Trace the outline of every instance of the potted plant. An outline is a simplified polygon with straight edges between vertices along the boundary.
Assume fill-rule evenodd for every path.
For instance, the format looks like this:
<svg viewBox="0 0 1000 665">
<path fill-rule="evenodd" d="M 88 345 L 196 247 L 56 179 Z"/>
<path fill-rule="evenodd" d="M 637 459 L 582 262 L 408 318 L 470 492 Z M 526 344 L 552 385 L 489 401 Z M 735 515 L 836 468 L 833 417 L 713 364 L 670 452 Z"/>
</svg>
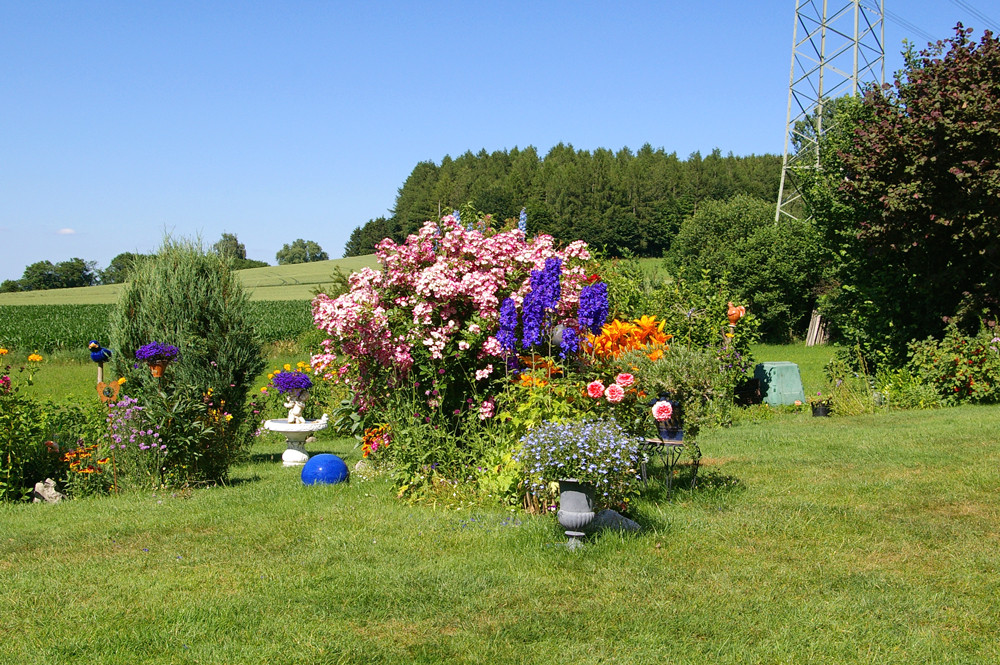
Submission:
<svg viewBox="0 0 1000 665">
<path fill-rule="evenodd" d="M 828 397 L 823 397 L 821 391 L 818 391 L 815 396 L 810 396 L 808 400 L 811 407 L 812 415 L 815 417 L 825 417 L 830 416 L 832 409 L 831 399 Z"/>
<path fill-rule="evenodd" d="M 544 495 L 551 485 L 558 484 L 560 493 L 560 507 L 557 517 L 570 541 L 570 548 L 578 546 L 584 529 L 595 517 L 594 504 L 613 505 L 623 500 L 637 478 L 636 474 L 639 440 L 631 436 L 613 419 L 586 419 L 572 422 L 545 421 L 532 429 L 521 440 L 521 447 L 515 458 L 523 465 L 529 489 Z"/>
<path fill-rule="evenodd" d="M 158 378 L 163 376 L 166 366 L 179 355 L 179 350 L 176 346 L 160 343 L 155 341 L 142 346 L 135 352 L 135 356 L 138 361 L 146 362 L 150 369 L 153 376 Z"/>
<path fill-rule="evenodd" d="M 300 371 L 278 371 L 271 377 L 271 384 L 280 394 L 285 395 L 284 407 L 289 410 L 287 422 L 301 424 L 305 422 L 303 414 L 305 402 L 308 397 L 308 390 L 314 386 L 309 375 Z"/>
<path fill-rule="evenodd" d="M 683 441 L 683 431 L 679 404 L 671 400 L 668 392 L 660 395 L 659 399 L 653 401 L 651 408 L 651 414 L 656 425 L 657 435 L 662 442 L 676 442 Z"/>
</svg>

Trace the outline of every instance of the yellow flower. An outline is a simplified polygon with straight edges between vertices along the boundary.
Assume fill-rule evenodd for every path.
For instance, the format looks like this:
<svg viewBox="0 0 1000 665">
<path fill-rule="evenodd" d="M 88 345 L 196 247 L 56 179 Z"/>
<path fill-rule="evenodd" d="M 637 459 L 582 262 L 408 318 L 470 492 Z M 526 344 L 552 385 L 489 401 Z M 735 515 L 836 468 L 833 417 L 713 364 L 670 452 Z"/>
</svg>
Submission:
<svg viewBox="0 0 1000 665">
<path fill-rule="evenodd" d="M 284 370 L 287 371 L 291 371 L 291 365 L 287 363 L 284 366 Z"/>
<path fill-rule="evenodd" d="M 267 380 L 272 380 L 274 376 L 274 375 L 273 371 L 272 373 L 269 373 L 267 378 L 269 379 Z"/>
<path fill-rule="evenodd" d="M 309 365 L 303 361 L 299 361 L 296 366 L 300 369 L 304 369 L 308 367 L 309 367 Z"/>
<path fill-rule="evenodd" d="M 227 422 L 232 420 L 233 416 L 230 414 L 226 414 L 225 419 Z"/>
<path fill-rule="evenodd" d="M 27 359 L 30 362 L 34 362 L 38 363 L 43 361 L 43 358 L 36 350 L 35 352 L 29 355 Z"/>
<path fill-rule="evenodd" d="M 126 378 L 124 377 L 120 377 L 117 381 L 118 385 L 124 385 L 126 382 Z"/>
<path fill-rule="evenodd" d="M 0 355 L 6 355 L 9 353 L 8 349 L 4 348 L 0 348 Z"/>
<path fill-rule="evenodd" d="M 267 387 L 261 387 L 260 390 L 261 393 L 267 394 L 268 390 Z"/>
</svg>

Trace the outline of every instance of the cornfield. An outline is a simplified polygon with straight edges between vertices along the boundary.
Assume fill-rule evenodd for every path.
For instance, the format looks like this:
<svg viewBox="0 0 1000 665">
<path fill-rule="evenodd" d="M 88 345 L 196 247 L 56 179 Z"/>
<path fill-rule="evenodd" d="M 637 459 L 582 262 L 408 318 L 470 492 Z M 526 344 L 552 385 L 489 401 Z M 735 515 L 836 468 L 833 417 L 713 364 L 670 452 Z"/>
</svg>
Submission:
<svg viewBox="0 0 1000 665">
<path fill-rule="evenodd" d="M 58 350 L 85 350 L 91 339 L 107 344 L 109 335 L 109 318 L 114 305 L 100 304 L 82 304 L 78 305 L 26 305 L 0 306 L 0 347 L 12 350 L 50 352 Z M 279 301 L 250 301 L 250 308 L 257 323 L 257 328 L 263 342 L 270 343 L 285 340 L 294 340 L 313 327 L 310 301 L 300 300 Z"/>
</svg>

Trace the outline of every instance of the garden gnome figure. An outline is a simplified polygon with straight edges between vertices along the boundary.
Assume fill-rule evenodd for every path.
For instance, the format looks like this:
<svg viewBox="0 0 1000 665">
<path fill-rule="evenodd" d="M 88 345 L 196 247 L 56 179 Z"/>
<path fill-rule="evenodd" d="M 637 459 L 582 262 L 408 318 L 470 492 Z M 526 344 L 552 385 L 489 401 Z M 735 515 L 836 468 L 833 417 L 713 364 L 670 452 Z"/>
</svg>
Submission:
<svg viewBox="0 0 1000 665">
<path fill-rule="evenodd" d="M 287 422 L 291 424 L 304 424 L 305 420 L 303 416 L 305 401 L 308 397 L 308 393 L 304 391 L 296 391 L 294 394 L 290 392 L 287 399 L 284 404 L 285 408 L 289 409 Z"/>
</svg>

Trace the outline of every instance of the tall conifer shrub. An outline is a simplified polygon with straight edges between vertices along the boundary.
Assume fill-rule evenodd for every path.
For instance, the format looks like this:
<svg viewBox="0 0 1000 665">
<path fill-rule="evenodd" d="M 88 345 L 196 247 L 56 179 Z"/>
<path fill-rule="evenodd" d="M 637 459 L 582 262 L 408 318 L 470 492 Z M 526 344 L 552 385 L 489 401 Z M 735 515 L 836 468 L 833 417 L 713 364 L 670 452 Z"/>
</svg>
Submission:
<svg viewBox="0 0 1000 665">
<path fill-rule="evenodd" d="M 129 377 L 123 391 L 144 401 L 161 423 L 166 450 L 166 476 L 176 480 L 214 481 L 224 479 L 231 464 L 249 447 L 254 423 L 248 422 L 247 397 L 255 378 L 264 368 L 262 345 L 248 306 L 248 297 L 225 257 L 205 250 L 197 242 L 167 238 L 156 255 L 139 265 L 123 289 L 112 317 L 113 370 L 120 376 Z M 181 356 L 170 364 L 163 380 L 154 379 L 147 368 L 134 360 L 136 349 L 152 341 L 177 346 Z"/>
</svg>

